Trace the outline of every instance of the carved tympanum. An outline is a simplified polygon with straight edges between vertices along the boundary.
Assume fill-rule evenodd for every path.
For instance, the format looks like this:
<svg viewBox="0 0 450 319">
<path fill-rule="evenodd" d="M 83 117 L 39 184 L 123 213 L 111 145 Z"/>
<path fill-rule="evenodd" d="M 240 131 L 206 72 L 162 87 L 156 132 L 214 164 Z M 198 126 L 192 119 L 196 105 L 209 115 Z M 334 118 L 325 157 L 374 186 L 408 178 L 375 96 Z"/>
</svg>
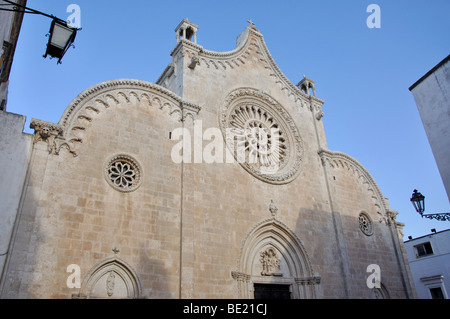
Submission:
<svg viewBox="0 0 450 319">
<path fill-rule="evenodd" d="M 261 275 L 266 276 L 282 276 L 282 272 L 279 272 L 280 270 L 281 261 L 276 252 L 275 249 L 270 247 L 260 253 L 260 261 L 262 265 L 262 270 Z"/>
</svg>

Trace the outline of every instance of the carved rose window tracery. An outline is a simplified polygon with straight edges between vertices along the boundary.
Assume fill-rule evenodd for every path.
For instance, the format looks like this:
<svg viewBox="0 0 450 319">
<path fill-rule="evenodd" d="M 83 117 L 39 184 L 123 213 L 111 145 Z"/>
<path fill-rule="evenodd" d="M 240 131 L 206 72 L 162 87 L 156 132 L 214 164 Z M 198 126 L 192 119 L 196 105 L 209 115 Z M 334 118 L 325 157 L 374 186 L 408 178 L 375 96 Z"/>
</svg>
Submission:
<svg viewBox="0 0 450 319">
<path fill-rule="evenodd" d="M 246 159 L 262 172 L 275 172 L 285 163 L 288 150 L 288 147 L 284 136 L 285 134 L 281 129 L 275 118 L 269 113 L 256 105 L 246 104 L 248 105 L 242 105 L 234 109 L 231 115 L 232 120 L 230 122 L 232 130 L 236 137 L 236 147 L 238 151 L 242 147 L 245 153 L 241 153 Z"/>
<path fill-rule="evenodd" d="M 296 177 L 301 165 L 303 154 L 303 144 L 296 126 L 288 112 L 276 101 L 264 92 L 249 88 L 242 88 L 234 91 L 228 95 L 222 108 L 219 117 L 220 124 L 228 149 L 241 166 L 254 176 L 266 182 L 274 184 L 283 184 L 291 182 Z"/>
<path fill-rule="evenodd" d="M 111 164 L 110 168 L 108 170 L 108 174 L 111 180 L 117 187 L 130 188 L 135 181 L 136 173 L 133 168 L 129 163 L 122 161 L 118 161 Z"/>
</svg>

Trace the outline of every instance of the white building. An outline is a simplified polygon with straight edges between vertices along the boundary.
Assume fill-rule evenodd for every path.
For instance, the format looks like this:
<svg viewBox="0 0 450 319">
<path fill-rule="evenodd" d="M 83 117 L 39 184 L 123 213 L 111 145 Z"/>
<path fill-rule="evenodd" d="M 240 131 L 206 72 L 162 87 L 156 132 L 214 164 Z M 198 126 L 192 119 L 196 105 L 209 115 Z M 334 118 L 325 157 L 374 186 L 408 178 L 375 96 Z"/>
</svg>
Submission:
<svg viewBox="0 0 450 319">
<path fill-rule="evenodd" d="M 19 35 L 24 13 L 20 12 L 8 11 L 5 10 L 12 10 L 13 6 L 3 2 L 0 11 L 0 110 L 5 111 L 6 109 L 9 81 L 9 77 L 13 60 L 15 50 Z M 25 6 L 27 1 L 25 0 L 16 0 L 15 2 L 19 6 Z"/>
<path fill-rule="evenodd" d="M 450 229 L 447 230 L 436 232 L 423 236 L 405 241 L 405 247 L 417 293 L 419 299 L 449 299 L 450 285 Z"/>
<path fill-rule="evenodd" d="M 450 156 L 450 65 L 450 55 L 449 55 L 417 81 L 409 88 L 413 95 L 431 147 L 436 162 L 448 196 L 450 200 L 450 162 L 448 159 Z"/>
</svg>

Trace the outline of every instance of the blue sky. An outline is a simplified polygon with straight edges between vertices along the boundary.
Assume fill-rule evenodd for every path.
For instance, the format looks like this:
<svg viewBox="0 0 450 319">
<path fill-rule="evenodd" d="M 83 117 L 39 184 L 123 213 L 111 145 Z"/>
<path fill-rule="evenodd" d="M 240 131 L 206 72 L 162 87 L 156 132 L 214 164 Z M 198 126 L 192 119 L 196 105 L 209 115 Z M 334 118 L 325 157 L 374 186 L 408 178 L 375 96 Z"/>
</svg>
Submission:
<svg viewBox="0 0 450 319">
<path fill-rule="evenodd" d="M 370 0 L 269 1 L 265 0 L 197 1 L 89 0 L 29 0 L 27 6 L 54 15 L 65 20 L 71 14 L 65 11 L 69 4 L 78 4 L 81 9 L 81 28 L 75 43 L 76 49 L 70 49 L 59 66 L 54 59 L 43 59 L 51 19 L 29 14 L 25 16 L 12 68 L 7 111 L 27 116 L 25 132 L 32 133 L 28 123 L 33 118 L 57 123 L 65 109 L 78 94 L 96 83 L 119 78 L 130 78 L 155 82 L 171 59 L 170 52 L 176 43 L 174 29 L 184 17 L 198 25 L 198 43 L 208 50 L 227 51 L 234 49 L 237 37 L 248 25 L 247 20 L 251 19 L 262 33 L 273 58 L 285 75 L 295 84 L 305 75 L 315 81 L 317 96 L 325 101 L 323 118 L 329 149 L 347 153 L 363 164 L 373 176 L 384 195 L 389 198 L 391 209 L 399 211 L 397 220 L 406 224 L 404 229 L 405 239 L 410 235 L 416 237 L 430 233 L 432 227 L 438 231 L 450 228 L 450 223 L 423 219 L 414 211 L 409 199 L 415 187 L 426 196 L 426 213 L 450 212 L 448 199 L 412 95 L 408 88 L 450 53 L 450 42 L 448 36 L 450 29 L 450 1 L 446 0 Z M 373 3 L 379 5 L 381 12 L 381 29 L 371 29 L 366 26 L 367 6 Z"/>
</svg>

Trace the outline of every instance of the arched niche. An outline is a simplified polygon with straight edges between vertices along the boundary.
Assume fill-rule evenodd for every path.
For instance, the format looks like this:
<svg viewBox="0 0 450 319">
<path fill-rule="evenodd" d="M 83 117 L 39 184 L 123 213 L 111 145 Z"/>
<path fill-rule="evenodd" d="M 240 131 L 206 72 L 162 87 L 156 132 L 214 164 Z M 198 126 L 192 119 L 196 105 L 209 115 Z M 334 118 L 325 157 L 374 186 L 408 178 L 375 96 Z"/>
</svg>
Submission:
<svg viewBox="0 0 450 319">
<path fill-rule="evenodd" d="M 298 237 L 283 224 L 275 219 L 270 219 L 255 226 L 247 235 L 242 244 L 238 260 L 238 270 L 232 272 L 232 276 L 237 282 L 238 298 L 248 298 L 252 299 L 256 296 L 255 291 L 255 287 L 266 289 L 284 287 L 288 292 L 290 298 L 295 299 L 318 298 L 320 294 L 319 286 L 321 277 L 314 273 L 311 263 L 305 249 Z"/>
<path fill-rule="evenodd" d="M 115 257 L 103 261 L 93 267 L 86 275 L 81 285 L 80 292 L 77 298 L 98 299 L 134 299 L 141 298 L 142 293 L 140 283 L 133 269 L 125 262 Z"/>
</svg>

